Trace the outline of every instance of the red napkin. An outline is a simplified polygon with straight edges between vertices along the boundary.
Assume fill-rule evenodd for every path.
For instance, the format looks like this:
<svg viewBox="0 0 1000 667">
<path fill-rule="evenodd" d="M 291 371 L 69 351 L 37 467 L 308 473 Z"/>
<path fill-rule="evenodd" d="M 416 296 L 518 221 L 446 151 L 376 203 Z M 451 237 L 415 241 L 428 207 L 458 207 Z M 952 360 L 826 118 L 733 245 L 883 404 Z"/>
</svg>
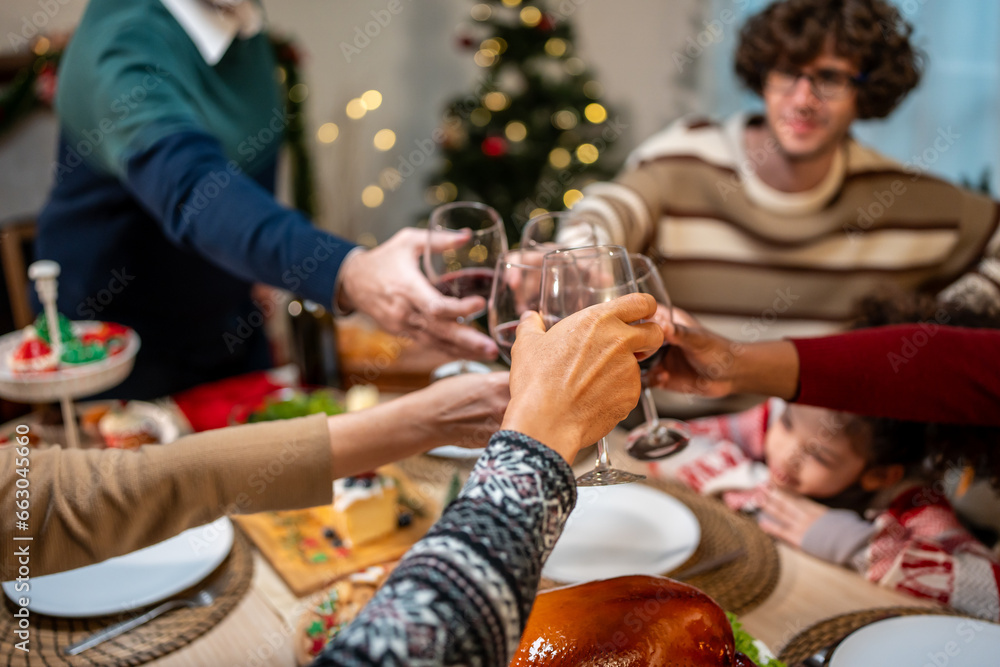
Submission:
<svg viewBox="0 0 1000 667">
<path fill-rule="evenodd" d="M 230 416 L 236 406 L 261 403 L 265 396 L 283 387 L 270 380 L 266 371 L 258 371 L 197 386 L 172 396 L 175 402 L 196 432 L 225 427 L 230 425 Z"/>
</svg>

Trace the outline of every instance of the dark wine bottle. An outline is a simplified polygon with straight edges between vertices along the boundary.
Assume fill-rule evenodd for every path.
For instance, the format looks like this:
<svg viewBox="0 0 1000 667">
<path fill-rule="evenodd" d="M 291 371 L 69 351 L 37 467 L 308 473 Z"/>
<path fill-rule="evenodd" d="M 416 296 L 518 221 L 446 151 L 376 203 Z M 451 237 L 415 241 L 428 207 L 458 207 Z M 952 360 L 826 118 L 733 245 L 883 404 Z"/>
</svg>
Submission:
<svg viewBox="0 0 1000 667">
<path fill-rule="evenodd" d="M 288 309 L 293 362 L 299 368 L 300 382 L 303 386 L 320 386 L 342 388 L 342 384 L 334 318 L 330 310 L 310 300 L 294 298 L 289 302 Z"/>
</svg>

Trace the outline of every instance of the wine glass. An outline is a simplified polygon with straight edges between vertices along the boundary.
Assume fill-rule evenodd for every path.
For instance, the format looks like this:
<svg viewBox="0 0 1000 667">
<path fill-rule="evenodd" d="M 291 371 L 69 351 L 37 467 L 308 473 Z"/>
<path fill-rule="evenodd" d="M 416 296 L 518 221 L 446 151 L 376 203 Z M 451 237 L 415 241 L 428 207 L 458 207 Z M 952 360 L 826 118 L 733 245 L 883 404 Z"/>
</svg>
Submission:
<svg viewBox="0 0 1000 667">
<path fill-rule="evenodd" d="M 428 227 L 429 239 L 424 249 L 423 260 L 424 270 L 430 282 L 444 295 L 457 298 L 480 296 L 485 300 L 483 309 L 458 320 L 463 323 L 472 321 L 485 313 L 485 302 L 490 296 L 496 262 L 507 249 L 506 236 L 501 216 L 495 209 L 479 202 L 453 202 L 435 208 L 431 215 Z M 438 252 L 432 250 L 431 236 L 440 232 L 449 232 L 468 235 L 468 239 L 460 245 Z"/>
<path fill-rule="evenodd" d="M 543 261 L 540 306 L 542 316 L 547 328 L 578 311 L 637 291 L 627 251 L 620 246 L 593 246 L 554 251 L 546 254 Z M 597 444 L 598 456 L 593 470 L 577 478 L 577 486 L 602 486 L 640 481 L 644 476 L 612 468 L 607 440 L 605 436 Z"/>
<path fill-rule="evenodd" d="M 582 216 L 571 211 L 564 212 L 547 212 L 531 218 L 522 229 L 520 248 L 529 250 L 533 249 L 549 251 L 562 248 L 593 246 L 598 244 L 598 234 L 595 225 Z"/>
<path fill-rule="evenodd" d="M 497 264 L 492 291 L 488 304 L 488 322 L 490 333 L 497 343 L 500 354 L 509 366 L 511 362 L 510 352 L 515 340 L 517 326 L 523 313 L 530 310 L 539 310 L 543 252 L 535 250 L 512 250 L 503 254 Z"/>
<path fill-rule="evenodd" d="M 630 435 L 626 450 L 632 457 L 641 460 L 658 460 L 679 452 L 685 448 L 690 440 L 690 431 L 685 423 L 677 420 L 660 418 L 648 382 L 649 371 L 661 360 L 670 346 L 666 343 L 656 352 L 639 363 L 643 388 L 640 400 L 646 420 L 645 424 L 634 430 Z M 666 322 L 672 322 L 671 302 L 656 265 L 649 257 L 641 254 L 630 254 L 630 258 L 638 291 L 653 296 L 657 303 L 657 318 L 665 318 Z"/>
</svg>

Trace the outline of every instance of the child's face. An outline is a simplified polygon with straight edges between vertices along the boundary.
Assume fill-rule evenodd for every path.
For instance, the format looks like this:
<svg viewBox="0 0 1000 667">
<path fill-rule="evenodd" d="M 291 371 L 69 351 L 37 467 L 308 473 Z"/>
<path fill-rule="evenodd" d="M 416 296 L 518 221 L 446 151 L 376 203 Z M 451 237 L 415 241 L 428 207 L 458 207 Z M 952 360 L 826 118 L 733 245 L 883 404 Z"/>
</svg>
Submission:
<svg viewBox="0 0 1000 667">
<path fill-rule="evenodd" d="M 825 498 L 837 495 L 858 481 L 866 467 L 866 460 L 854 451 L 849 440 L 838 427 L 831 410 L 790 404 L 780 419 L 769 428 L 765 436 L 765 455 L 773 483 L 781 489 L 814 498 Z"/>
</svg>

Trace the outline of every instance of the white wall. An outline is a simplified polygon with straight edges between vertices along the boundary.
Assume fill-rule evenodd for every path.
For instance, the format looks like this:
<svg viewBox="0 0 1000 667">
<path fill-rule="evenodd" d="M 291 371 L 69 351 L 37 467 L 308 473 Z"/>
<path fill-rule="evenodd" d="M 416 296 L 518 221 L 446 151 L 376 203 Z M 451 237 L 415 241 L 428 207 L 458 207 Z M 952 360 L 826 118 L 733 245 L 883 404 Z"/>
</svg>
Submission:
<svg viewBox="0 0 1000 667">
<path fill-rule="evenodd" d="M 376 180 L 380 169 L 396 165 L 437 128 L 445 100 L 473 89 L 478 69 L 471 61 L 472 53 L 456 47 L 456 35 L 467 22 L 472 0 L 401 1 L 402 10 L 348 63 L 340 43 L 351 44 L 357 35 L 389 1 L 264 0 L 273 29 L 294 36 L 307 55 L 302 72 L 311 92 L 306 105 L 312 132 L 323 122 L 337 122 L 342 132 L 334 144 L 312 143 L 322 207 L 321 224 L 353 238 L 368 230 L 380 241 L 424 211 L 423 190 L 438 161 L 429 159 L 376 209 L 367 209 L 360 204 L 360 189 Z M 678 73 L 670 54 L 682 47 L 700 15 L 698 0 L 557 0 L 554 4 L 575 24 L 578 53 L 593 67 L 605 88 L 605 101 L 619 111 L 629 127 L 620 144 L 626 149 L 686 109 L 692 97 L 677 85 Z M 45 195 L 52 156 L 52 124 L 41 122 L 29 135 L 0 141 L 0 217 L 37 208 Z M 79 20 L 85 0 L 5 0 L 0 7 L 1 52 L 10 50 L 10 36 L 37 22 L 47 31 L 69 29 Z M 383 106 L 359 121 L 348 121 L 343 110 L 347 101 L 373 87 L 384 94 Z M 375 131 L 388 127 L 398 134 L 395 147 L 379 154 L 370 144 Z M 48 7 L 51 18 L 42 12 Z"/>
</svg>

